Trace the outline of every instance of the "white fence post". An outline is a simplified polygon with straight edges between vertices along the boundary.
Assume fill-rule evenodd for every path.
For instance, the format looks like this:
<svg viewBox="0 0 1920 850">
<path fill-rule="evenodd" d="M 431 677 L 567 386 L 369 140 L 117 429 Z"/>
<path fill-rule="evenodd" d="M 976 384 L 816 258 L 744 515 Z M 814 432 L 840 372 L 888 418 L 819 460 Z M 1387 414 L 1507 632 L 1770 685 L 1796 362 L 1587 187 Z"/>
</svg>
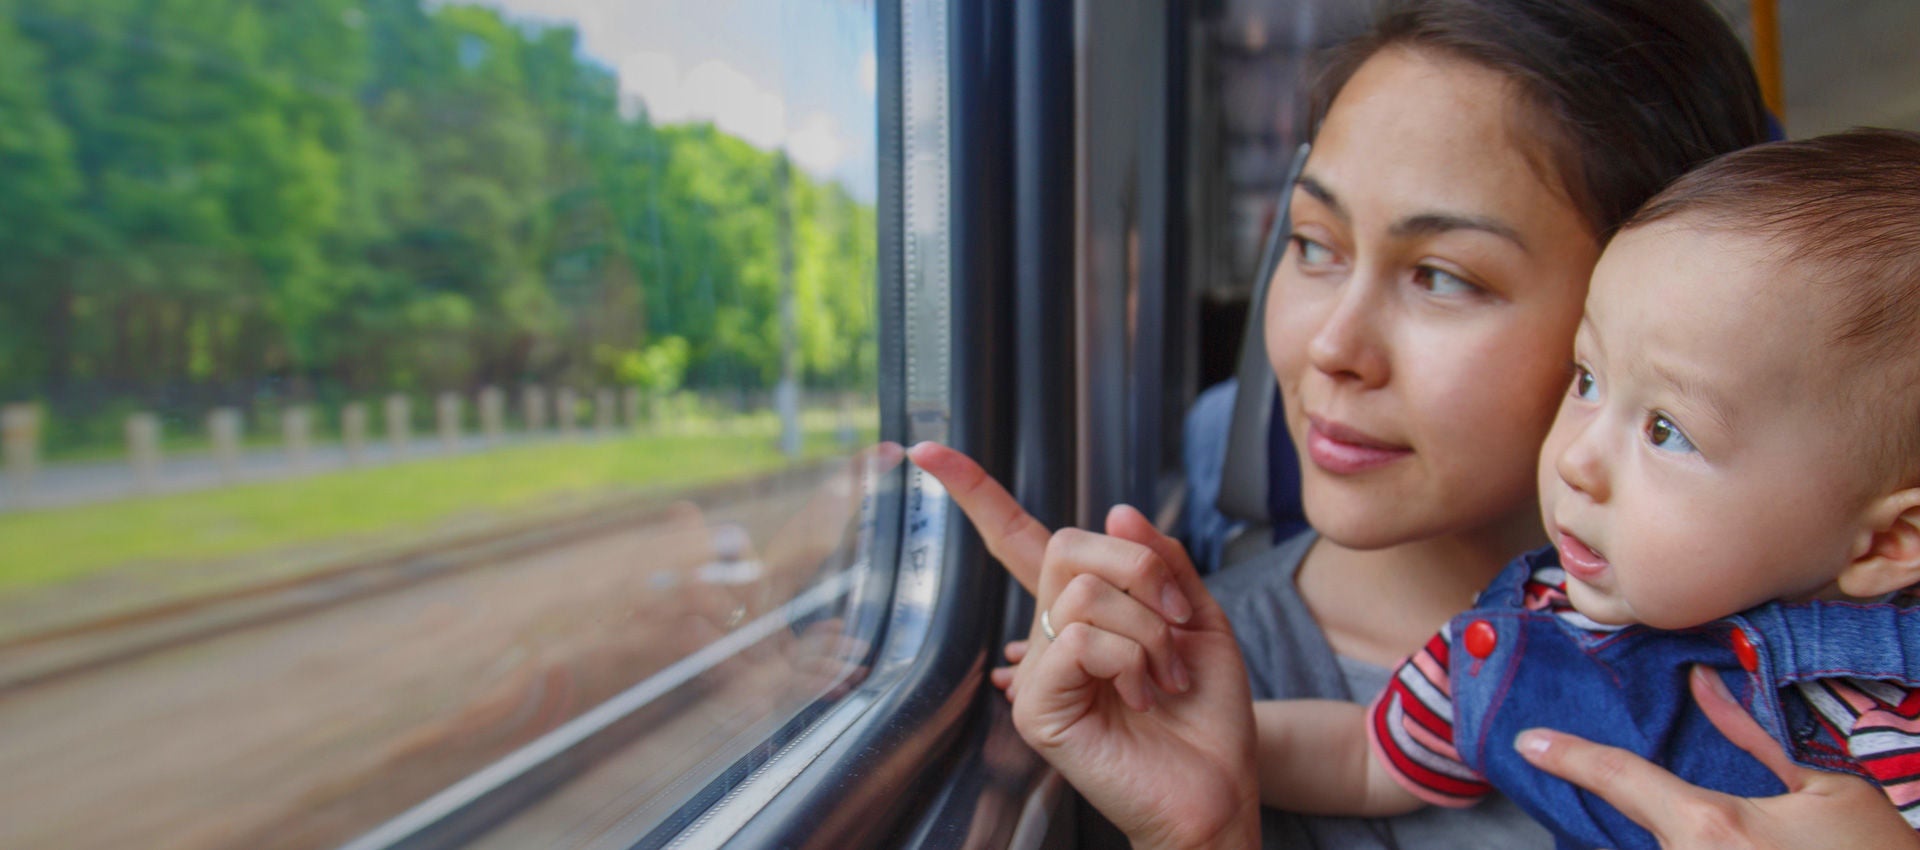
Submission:
<svg viewBox="0 0 1920 850">
<path fill-rule="evenodd" d="M 283 440 L 289 465 L 297 469 L 306 467 L 311 460 L 313 410 L 307 405 L 290 406 L 283 410 L 281 418 Z"/>
<path fill-rule="evenodd" d="M 462 401 L 459 394 L 450 392 L 441 393 L 436 402 L 436 419 L 440 441 L 445 452 L 450 454 L 459 451 L 462 425 Z"/>
<path fill-rule="evenodd" d="M 364 402 L 351 402 L 342 406 L 340 414 L 340 423 L 343 446 L 349 466 L 357 466 L 365 463 L 369 426 L 369 412 Z"/>
<path fill-rule="evenodd" d="M 220 407 L 208 412 L 207 424 L 212 454 L 222 482 L 231 483 L 236 479 L 238 472 L 242 420 L 239 410 L 229 407 Z"/>
<path fill-rule="evenodd" d="M 129 416 L 124 424 L 128 443 L 130 464 L 133 470 L 138 488 L 143 491 L 151 491 L 157 483 L 161 458 L 160 446 L 161 424 L 159 418 L 151 412 L 138 412 Z"/>
<path fill-rule="evenodd" d="M 538 385 L 528 385 L 522 388 L 523 413 L 525 420 L 525 428 L 530 434 L 546 430 L 547 412 L 547 397 L 544 388 Z"/>
<path fill-rule="evenodd" d="M 503 391 L 493 386 L 486 386 L 478 393 L 478 402 L 482 433 L 486 443 L 491 445 L 501 443 L 504 433 L 504 409 L 505 401 Z"/>
<path fill-rule="evenodd" d="M 410 437 L 410 399 L 403 394 L 395 393 L 386 397 L 384 406 L 385 424 L 388 438 L 396 457 L 405 453 Z"/>
<path fill-rule="evenodd" d="M 0 442 L 3 446 L 6 480 L 17 504 L 25 504 L 31 494 L 34 478 L 38 467 L 41 423 L 39 409 L 35 404 L 17 403 L 0 408 Z"/>
</svg>

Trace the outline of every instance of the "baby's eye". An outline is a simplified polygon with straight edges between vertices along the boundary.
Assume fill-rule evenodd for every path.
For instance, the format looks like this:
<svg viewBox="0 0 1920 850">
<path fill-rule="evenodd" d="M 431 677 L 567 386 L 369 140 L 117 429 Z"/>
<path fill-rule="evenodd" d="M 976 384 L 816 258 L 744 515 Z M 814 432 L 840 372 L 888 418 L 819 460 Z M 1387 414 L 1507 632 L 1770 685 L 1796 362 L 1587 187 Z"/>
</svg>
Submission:
<svg viewBox="0 0 1920 850">
<path fill-rule="evenodd" d="M 1455 274 L 1430 266 L 1420 266 L 1415 269 L 1414 280 L 1416 285 L 1437 295 L 1467 295 L 1482 292 L 1482 288 Z"/>
<path fill-rule="evenodd" d="M 1300 251 L 1300 263 L 1305 266 L 1317 266 L 1329 264 L 1334 261 L 1334 255 L 1331 249 L 1320 243 L 1296 233 L 1292 238 Z"/>
<path fill-rule="evenodd" d="M 1676 423 L 1664 414 L 1655 413 L 1651 415 L 1646 428 L 1647 438 L 1652 445 L 1664 451 L 1676 453 L 1692 453 L 1698 450 Z"/>
<path fill-rule="evenodd" d="M 1573 395 L 1577 398 L 1590 401 L 1597 399 L 1597 381 L 1592 372 L 1583 366 L 1575 364 L 1572 385 Z"/>
</svg>

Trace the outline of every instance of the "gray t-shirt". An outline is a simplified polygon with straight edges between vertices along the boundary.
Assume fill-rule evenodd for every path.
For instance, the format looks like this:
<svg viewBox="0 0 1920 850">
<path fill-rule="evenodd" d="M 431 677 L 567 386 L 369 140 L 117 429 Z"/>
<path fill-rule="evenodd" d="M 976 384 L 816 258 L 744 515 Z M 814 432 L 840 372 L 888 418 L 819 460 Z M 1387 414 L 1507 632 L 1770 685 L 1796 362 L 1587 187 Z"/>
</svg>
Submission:
<svg viewBox="0 0 1920 850">
<path fill-rule="evenodd" d="M 1296 573 L 1318 535 L 1309 531 L 1207 578 L 1206 583 L 1232 623 L 1248 669 L 1253 699 L 1320 698 L 1370 703 L 1385 686 L 1392 671 L 1335 654 L 1297 591 Z M 1263 845 L 1270 850 L 1330 849 L 1335 850 L 1440 850 L 1444 848 L 1488 848 L 1492 850 L 1528 850 L 1553 846 L 1550 834 L 1503 796 L 1493 795 L 1469 809 L 1428 807 L 1410 815 L 1387 819 L 1370 819 L 1302 816 L 1263 807 Z"/>
</svg>

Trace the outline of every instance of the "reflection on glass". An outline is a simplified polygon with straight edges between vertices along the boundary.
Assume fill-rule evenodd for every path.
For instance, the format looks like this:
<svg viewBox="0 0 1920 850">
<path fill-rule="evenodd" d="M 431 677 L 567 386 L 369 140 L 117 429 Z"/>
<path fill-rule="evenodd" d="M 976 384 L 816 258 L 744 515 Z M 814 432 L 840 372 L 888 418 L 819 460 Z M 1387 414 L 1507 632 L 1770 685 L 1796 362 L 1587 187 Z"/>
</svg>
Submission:
<svg viewBox="0 0 1920 850">
<path fill-rule="evenodd" d="M 642 811 L 661 816 L 767 729 L 856 680 L 868 637 L 844 629 L 866 490 L 895 459 L 874 444 L 876 410 L 873 9 L 861 2 L 620 3 L 609 0 L 317 0 L 277 5 L 228 0 L 0 0 L 0 400 L 0 776 L 0 846 L 328 847 L 347 842 L 650 682 L 661 694 L 576 777 L 490 839 L 587 845 Z"/>
</svg>

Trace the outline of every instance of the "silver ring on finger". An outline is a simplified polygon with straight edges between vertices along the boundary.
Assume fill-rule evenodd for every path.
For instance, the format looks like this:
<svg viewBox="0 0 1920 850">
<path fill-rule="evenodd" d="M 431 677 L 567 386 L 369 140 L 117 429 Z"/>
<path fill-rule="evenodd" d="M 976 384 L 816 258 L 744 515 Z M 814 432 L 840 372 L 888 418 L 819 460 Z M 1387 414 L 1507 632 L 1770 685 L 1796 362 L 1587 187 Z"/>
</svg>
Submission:
<svg viewBox="0 0 1920 850">
<path fill-rule="evenodd" d="M 1057 639 L 1057 634 L 1050 621 L 1050 609 L 1043 609 L 1039 619 L 1040 628 L 1043 635 L 1051 642 Z"/>
</svg>

